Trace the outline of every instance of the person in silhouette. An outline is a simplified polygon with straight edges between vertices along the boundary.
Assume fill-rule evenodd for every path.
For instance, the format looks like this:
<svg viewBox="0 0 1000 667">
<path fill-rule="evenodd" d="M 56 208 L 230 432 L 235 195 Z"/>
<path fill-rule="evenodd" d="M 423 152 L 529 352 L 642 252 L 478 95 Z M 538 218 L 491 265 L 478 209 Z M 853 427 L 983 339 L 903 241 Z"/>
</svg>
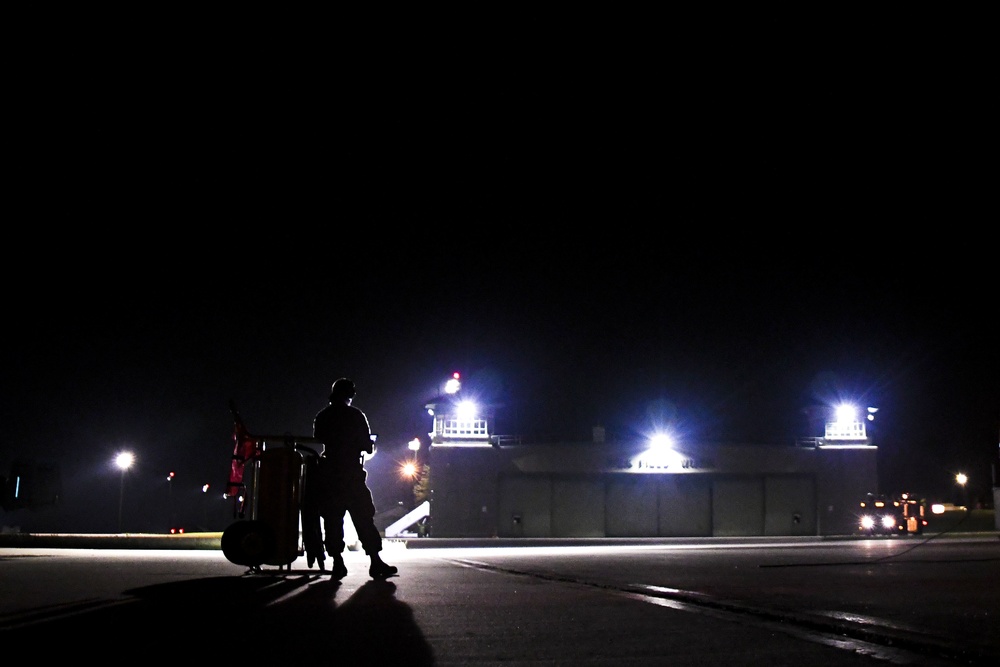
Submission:
<svg viewBox="0 0 1000 667">
<path fill-rule="evenodd" d="M 365 454 L 374 454 L 375 447 L 367 417 L 363 411 L 351 404 L 357 391 L 354 382 L 347 378 L 339 378 L 332 386 L 328 405 L 316 414 L 313 425 L 313 436 L 326 447 L 319 460 L 314 481 L 319 511 L 323 520 L 325 547 L 333 560 L 331 576 L 342 579 L 348 573 L 343 559 L 345 514 L 349 512 L 363 549 L 370 558 L 369 575 L 374 578 L 383 579 L 397 574 L 398 568 L 387 564 L 381 559 L 382 538 L 374 522 L 375 508 L 371 492 L 366 483 L 368 473 L 364 468 Z"/>
</svg>

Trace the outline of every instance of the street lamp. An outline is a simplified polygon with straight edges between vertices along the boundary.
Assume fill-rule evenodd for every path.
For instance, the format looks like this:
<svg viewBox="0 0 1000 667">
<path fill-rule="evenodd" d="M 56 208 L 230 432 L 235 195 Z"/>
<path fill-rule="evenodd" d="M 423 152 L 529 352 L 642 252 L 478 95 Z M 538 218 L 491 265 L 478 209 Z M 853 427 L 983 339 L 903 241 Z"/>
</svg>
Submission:
<svg viewBox="0 0 1000 667">
<path fill-rule="evenodd" d="M 122 533 L 122 516 L 125 472 L 133 465 L 135 458 L 131 452 L 123 452 L 118 454 L 115 460 L 116 465 L 121 469 L 120 498 L 119 502 L 118 523 L 118 532 Z"/>
<path fill-rule="evenodd" d="M 201 487 L 202 497 L 202 522 L 201 531 L 208 531 L 207 510 L 207 494 L 210 487 L 210 483 L 206 483 Z"/>
<path fill-rule="evenodd" d="M 968 504 L 968 495 L 967 488 L 968 478 L 966 474 L 960 472 L 956 474 L 955 479 L 956 483 L 961 487 L 962 491 L 962 499 L 967 508 Z"/>
<path fill-rule="evenodd" d="M 411 480 L 417 476 L 419 469 L 418 464 L 413 460 L 404 461 L 400 466 L 400 475 Z"/>
<path fill-rule="evenodd" d="M 172 483 L 175 478 L 175 471 L 170 471 L 167 476 L 168 486 L 168 529 L 173 530 L 176 525 L 175 515 L 173 502 Z"/>
<path fill-rule="evenodd" d="M 421 444 L 419 438 L 414 438 L 408 442 L 408 449 L 414 453 L 411 458 L 404 461 L 400 464 L 400 474 L 404 477 L 410 479 L 414 479 L 418 476 L 420 469 L 418 454 Z"/>
</svg>

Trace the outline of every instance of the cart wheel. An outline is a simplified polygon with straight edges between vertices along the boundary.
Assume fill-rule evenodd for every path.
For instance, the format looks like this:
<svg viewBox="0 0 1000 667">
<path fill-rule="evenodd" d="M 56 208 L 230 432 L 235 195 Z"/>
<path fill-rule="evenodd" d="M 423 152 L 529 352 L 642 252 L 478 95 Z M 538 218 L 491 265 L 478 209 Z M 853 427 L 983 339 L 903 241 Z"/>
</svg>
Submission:
<svg viewBox="0 0 1000 667">
<path fill-rule="evenodd" d="M 265 524 L 257 520 L 235 522 L 225 530 L 221 538 L 221 547 L 224 554 L 229 561 L 235 564 L 255 567 L 264 563 L 273 552 L 275 542 L 273 531 Z"/>
</svg>

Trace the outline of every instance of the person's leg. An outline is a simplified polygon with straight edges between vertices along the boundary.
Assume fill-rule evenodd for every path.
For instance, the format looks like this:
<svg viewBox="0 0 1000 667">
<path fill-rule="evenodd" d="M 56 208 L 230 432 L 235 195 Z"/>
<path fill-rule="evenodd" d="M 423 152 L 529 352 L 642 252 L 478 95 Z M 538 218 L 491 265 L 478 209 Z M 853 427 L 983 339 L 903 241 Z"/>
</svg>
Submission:
<svg viewBox="0 0 1000 667">
<path fill-rule="evenodd" d="M 342 578 L 347 575 L 347 569 L 343 559 L 343 552 L 345 548 L 344 533 L 344 521 L 346 509 L 338 508 L 324 515 L 325 540 L 327 551 L 332 558 L 331 577 Z"/>
<path fill-rule="evenodd" d="M 345 510 L 339 509 L 337 511 L 331 512 L 324 515 L 325 542 L 327 551 L 331 556 L 335 554 L 342 554 L 346 546 L 344 539 L 344 532 L 343 523 Z"/>
<path fill-rule="evenodd" d="M 370 576 L 377 578 L 383 578 L 391 576 L 397 573 L 398 569 L 385 563 L 381 558 L 382 541 L 381 536 L 374 522 L 375 508 L 370 490 L 365 483 L 361 482 L 353 487 L 351 503 L 348 509 L 358 534 L 359 540 L 366 553 L 370 557 L 371 563 L 369 570 Z"/>
</svg>

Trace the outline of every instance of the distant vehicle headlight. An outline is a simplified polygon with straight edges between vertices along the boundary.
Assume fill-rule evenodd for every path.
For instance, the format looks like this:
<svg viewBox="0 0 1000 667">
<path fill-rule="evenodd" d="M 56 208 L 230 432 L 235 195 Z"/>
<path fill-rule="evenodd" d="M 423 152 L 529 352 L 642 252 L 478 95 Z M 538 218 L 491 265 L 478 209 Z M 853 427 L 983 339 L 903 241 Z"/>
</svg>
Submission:
<svg viewBox="0 0 1000 667">
<path fill-rule="evenodd" d="M 896 524 L 896 520 L 894 516 L 890 515 L 884 515 L 881 519 L 881 523 L 883 527 L 889 529 L 894 528 Z"/>
<path fill-rule="evenodd" d="M 860 523 L 862 528 L 868 530 L 872 529 L 875 525 L 874 517 L 867 515 L 861 517 Z"/>
</svg>

